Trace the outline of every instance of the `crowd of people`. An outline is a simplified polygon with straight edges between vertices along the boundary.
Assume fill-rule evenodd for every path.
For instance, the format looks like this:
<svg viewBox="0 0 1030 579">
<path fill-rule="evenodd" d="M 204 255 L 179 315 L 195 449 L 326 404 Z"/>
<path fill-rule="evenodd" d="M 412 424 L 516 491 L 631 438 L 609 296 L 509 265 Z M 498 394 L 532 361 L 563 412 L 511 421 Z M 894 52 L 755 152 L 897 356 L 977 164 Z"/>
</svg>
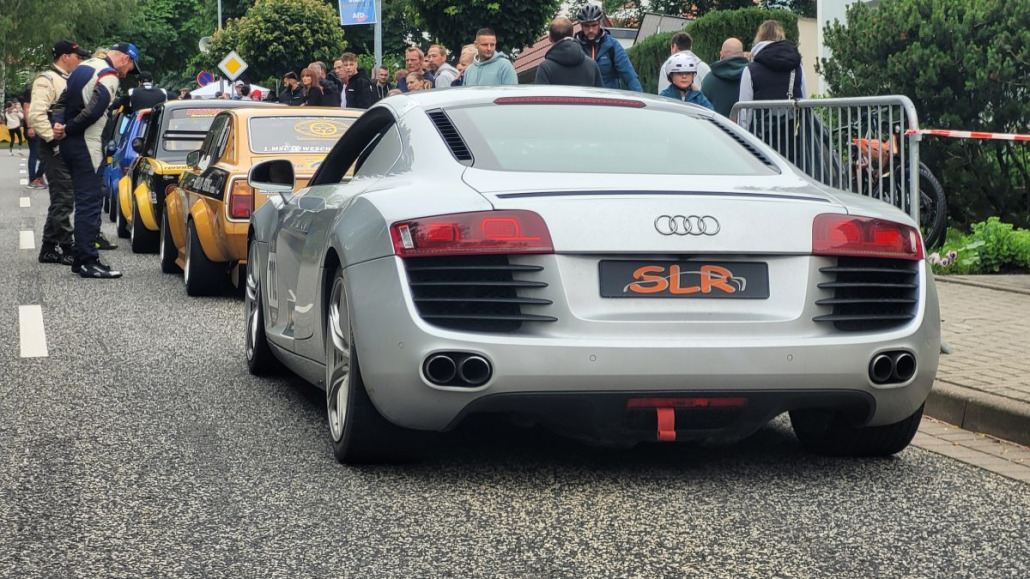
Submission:
<svg viewBox="0 0 1030 579">
<path fill-rule="evenodd" d="M 53 66 L 37 74 L 22 98 L 8 101 L 0 118 L 10 137 L 9 154 L 21 153 L 22 142 L 29 142 L 29 188 L 50 188 L 50 203 L 38 261 L 72 266 L 72 271 L 86 278 L 113 278 L 122 275 L 99 260 L 98 250 L 115 248 L 100 232 L 102 146 L 108 110 L 137 111 L 171 99 L 192 97 L 186 88 L 173 94 L 155 85 L 151 73 L 138 71 L 139 49 L 124 41 L 92 55 L 74 42 L 63 40 L 53 46 Z M 435 43 L 424 52 L 416 45 L 405 49 L 405 68 L 392 73 L 387 67 L 376 68 L 371 75 L 358 65 L 357 55 L 345 51 L 330 67 L 318 60 L 298 70 L 284 73 L 280 91 L 262 91 L 243 82 L 234 83 L 230 91 L 215 93 L 214 98 L 276 101 L 293 106 L 367 108 L 387 96 L 448 87 L 513 85 L 520 83 L 511 60 L 497 49 L 497 35 L 491 28 L 481 28 L 451 64 L 447 48 Z M 760 25 L 748 59 L 740 39 L 730 38 L 723 43 L 719 60 L 709 65 L 692 52 L 692 39 L 686 31 L 671 38 L 670 55 L 659 71 L 660 95 L 712 109 L 726 116 L 737 101 L 801 98 L 807 93 L 800 54 L 777 21 L 769 20 Z M 640 81 L 623 47 L 601 24 L 605 14 L 597 5 L 587 5 L 577 13 L 580 29 L 577 33 L 571 20 L 557 16 L 547 28 L 551 45 L 536 72 L 535 83 L 613 88 L 642 92 Z M 138 86 L 117 98 L 119 80 L 131 72 L 138 73 Z"/>
</svg>

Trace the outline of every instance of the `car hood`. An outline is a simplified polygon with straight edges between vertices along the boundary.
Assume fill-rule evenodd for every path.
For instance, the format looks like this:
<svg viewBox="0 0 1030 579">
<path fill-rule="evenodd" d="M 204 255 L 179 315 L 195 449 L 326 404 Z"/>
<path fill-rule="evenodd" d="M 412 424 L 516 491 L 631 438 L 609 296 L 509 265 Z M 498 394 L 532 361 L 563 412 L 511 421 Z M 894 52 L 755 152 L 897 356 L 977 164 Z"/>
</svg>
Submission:
<svg viewBox="0 0 1030 579">
<path fill-rule="evenodd" d="M 470 169 L 463 174 L 465 182 L 480 193 L 497 209 L 526 209 L 540 214 L 548 225 L 557 252 L 627 252 L 794 253 L 811 252 L 813 217 L 823 213 L 849 213 L 843 196 L 852 197 L 848 192 L 833 193 L 792 175 L 752 177 L 709 177 L 618 175 L 597 176 L 573 174 L 504 173 Z M 656 222 L 661 216 L 714 217 L 719 223 L 716 234 L 663 235 L 656 232 Z M 583 187 L 586 181 L 603 182 L 603 186 Z"/>
</svg>

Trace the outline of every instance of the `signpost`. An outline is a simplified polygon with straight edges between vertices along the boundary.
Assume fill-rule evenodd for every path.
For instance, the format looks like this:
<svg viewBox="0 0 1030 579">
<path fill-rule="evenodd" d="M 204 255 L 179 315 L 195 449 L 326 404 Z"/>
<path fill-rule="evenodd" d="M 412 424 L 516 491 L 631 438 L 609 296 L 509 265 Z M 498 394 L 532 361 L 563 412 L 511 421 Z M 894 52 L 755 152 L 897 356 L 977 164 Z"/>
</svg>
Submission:
<svg viewBox="0 0 1030 579">
<path fill-rule="evenodd" d="M 233 50 L 218 64 L 220 70 L 224 72 L 227 78 L 234 81 L 248 68 L 248 64 Z"/>
<path fill-rule="evenodd" d="M 197 76 L 197 82 L 200 87 L 202 87 L 213 82 L 214 78 L 213 73 L 206 71 L 201 71 Z"/>
<path fill-rule="evenodd" d="M 382 0 L 339 0 L 340 21 L 342 26 L 374 24 L 374 53 L 376 66 L 380 66 L 382 62 L 382 19 L 381 12 Z"/>
</svg>

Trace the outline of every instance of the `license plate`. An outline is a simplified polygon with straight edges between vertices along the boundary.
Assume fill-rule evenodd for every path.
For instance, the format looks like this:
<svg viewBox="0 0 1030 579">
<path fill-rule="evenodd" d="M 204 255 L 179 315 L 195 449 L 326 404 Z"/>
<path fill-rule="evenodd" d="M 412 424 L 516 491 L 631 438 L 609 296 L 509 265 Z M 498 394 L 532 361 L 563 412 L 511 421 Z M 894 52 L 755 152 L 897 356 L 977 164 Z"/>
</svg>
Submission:
<svg viewBox="0 0 1030 579">
<path fill-rule="evenodd" d="M 769 298 L 768 265 L 761 262 L 677 261 L 602 260 L 599 265 L 601 297 L 620 298 L 764 299 Z"/>
</svg>

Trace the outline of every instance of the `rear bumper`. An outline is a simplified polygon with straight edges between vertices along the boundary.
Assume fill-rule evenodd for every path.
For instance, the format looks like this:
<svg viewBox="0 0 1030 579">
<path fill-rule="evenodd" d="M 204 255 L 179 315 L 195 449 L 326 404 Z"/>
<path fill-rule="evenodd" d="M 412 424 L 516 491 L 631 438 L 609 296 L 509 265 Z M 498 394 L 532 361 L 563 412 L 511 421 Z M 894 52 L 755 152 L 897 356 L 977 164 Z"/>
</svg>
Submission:
<svg viewBox="0 0 1030 579">
<path fill-rule="evenodd" d="M 868 398 L 868 415 L 859 422 L 873 426 L 897 422 L 912 414 L 926 400 L 937 371 L 940 343 L 940 326 L 937 299 L 932 280 L 925 284 L 919 315 L 911 323 L 890 332 L 871 334 L 754 336 L 744 324 L 737 336 L 725 332 L 713 337 L 686 323 L 678 334 L 613 336 L 609 323 L 603 332 L 557 337 L 457 332 L 430 325 L 419 317 L 411 301 L 402 266 L 391 257 L 357 265 L 347 269 L 348 290 L 362 374 L 372 400 L 383 415 L 401 426 L 429 430 L 446 430 L 470 412 L 523 412 L 527 406 L 544 411 L 552 401 L 622 398 L 639 393 L 690 395 L 762 394 L 761 415 L 810 405 L 811 400 Z M 422 367 L 427 357 L 440 352 L 476 353 L 490 361 L 493 370 L 489 381 L 476 388 L 434 386 L 425 376 Z M 916 375 L 901 384 L 874 385 L 868 375 L 869 361 L 880 352 L 906 350 L 916 358 Z"/>
</svg>

